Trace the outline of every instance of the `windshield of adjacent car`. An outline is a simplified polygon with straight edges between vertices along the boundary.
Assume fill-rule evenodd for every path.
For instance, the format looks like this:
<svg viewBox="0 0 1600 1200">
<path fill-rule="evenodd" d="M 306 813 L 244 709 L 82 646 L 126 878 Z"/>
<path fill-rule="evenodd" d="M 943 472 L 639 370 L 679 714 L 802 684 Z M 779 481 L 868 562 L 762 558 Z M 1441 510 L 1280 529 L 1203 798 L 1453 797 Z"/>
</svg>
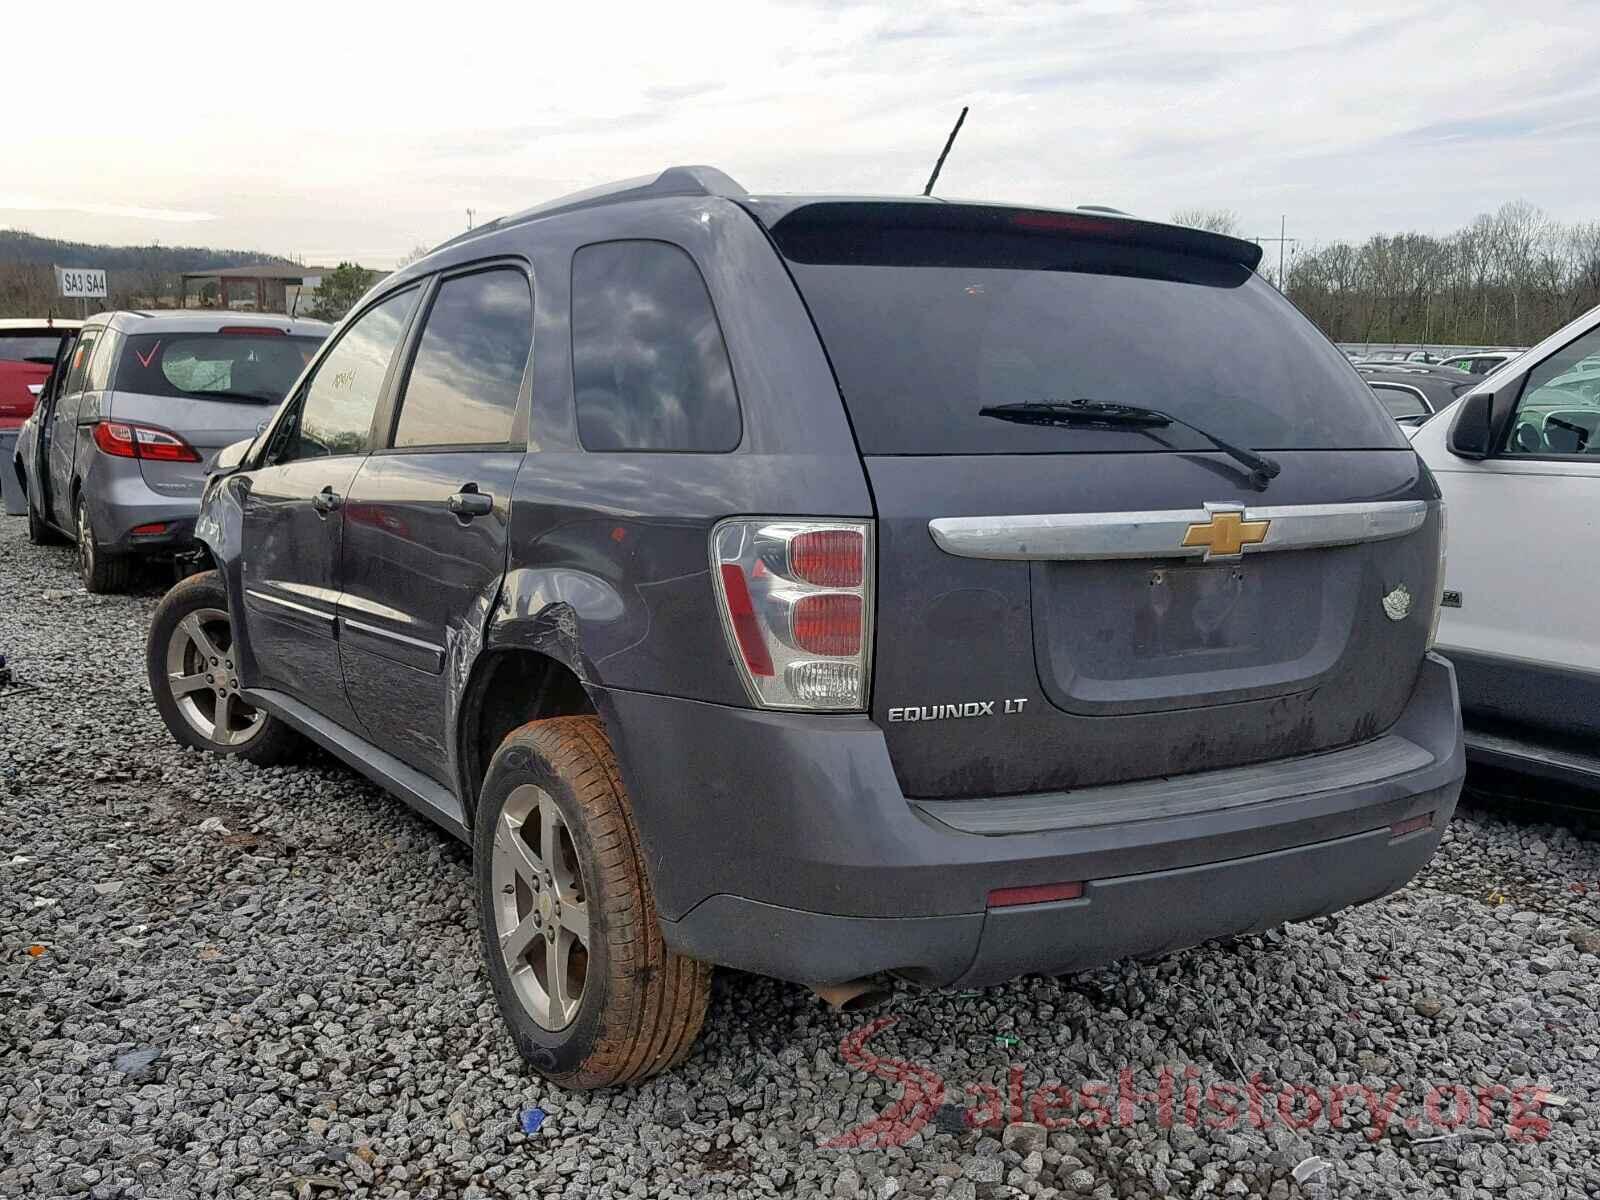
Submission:
<svg viewBox="0 0 1600 1200">
<path fill-rule="evenodd" d="M 317 350 L 322 338 L 265 331 L 259 332 L 141 334 L 128 337 L 114 383 L 117 389 L 141 394 L 276 405 L 282 399 Z"/>
</svg>

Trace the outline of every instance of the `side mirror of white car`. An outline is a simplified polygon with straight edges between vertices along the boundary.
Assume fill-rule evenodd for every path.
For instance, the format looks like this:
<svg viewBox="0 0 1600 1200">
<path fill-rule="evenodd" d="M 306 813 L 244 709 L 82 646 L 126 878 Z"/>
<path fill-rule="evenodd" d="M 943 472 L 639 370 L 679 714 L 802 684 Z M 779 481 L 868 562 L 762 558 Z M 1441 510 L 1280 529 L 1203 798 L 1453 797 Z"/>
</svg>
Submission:
<svg viewBox="0 0 1600 1200">
<path fill-rule="evenodd" d="M 1452 455 L 1471 460 L 1481 460 L 1490 456 L 1499 443 L 1522 381 L 1520 377 L 1508 381 L 1494 392 L 1478 391 L 1470 393 L 1457 403 L 1446 445 Z"/>
</svg>

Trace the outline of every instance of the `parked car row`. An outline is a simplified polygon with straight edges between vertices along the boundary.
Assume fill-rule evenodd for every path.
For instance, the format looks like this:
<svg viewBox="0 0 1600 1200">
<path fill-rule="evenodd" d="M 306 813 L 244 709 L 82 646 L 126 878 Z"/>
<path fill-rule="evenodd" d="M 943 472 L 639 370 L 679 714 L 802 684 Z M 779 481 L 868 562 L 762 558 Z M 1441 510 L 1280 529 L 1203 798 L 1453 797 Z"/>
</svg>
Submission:
<svg viewBox="0 0 1600 1200">
<path fill-rule="evenodd" d="M 1445 590 L 1444 507 L 1431 474 L 1359 372 L 1256 272 L 1257 244 L 1099 210 L 750 194 L 712 168 L 674 168 L 482 225 L 382 280 L 331 333 L 288 321 L 179 330 L 128 313 L 87 323 L 22 463 L 41 523 L 77 535 L 89 586 L 142 536 L 194 541 L 203 561 L 161 600 L 149 630 L 147 667 L 155 705 L 181 745 L 269 764 L 317 742 L 472 846 L 485 961 L 498 1003 L 526 1061 L 568 1087 L 633 1083 L 682 1060 L 696 1039 L 715 963 L 798 981 L 843 1004 L 887 971 L 926 985 L 982 986 L 1031 972 L 1063 972 L 1331 912 L 1401 888 L 1432 855 L 1455 808 L 1465 763 L 1454 670 L 1432 647 Z M 1521 402 L 1493 400 L 1549 439 L 1579 421 L 1546 401 Z M 1472 391 L 1455 409 L 1487 414 Z"/>
<path fill-rule="evenodd" d="M 11 467 L 26 498 L 30 538 L 39 544 L 63 536 L 76 543 L 84 586 L 93 593 L 123 589 L 135 558 L 189 554 L 193 548 L 193 528 L 206 471 L 219 448 L 255 434 L 274 411 L 329 330 L 322 322 L 229 313 L 148 313 L 123 311 L 98 314 L 51 345 L 53 362 L 36 365 L 41 373 L 37 403 L 18 436 Z"/>
</svg>

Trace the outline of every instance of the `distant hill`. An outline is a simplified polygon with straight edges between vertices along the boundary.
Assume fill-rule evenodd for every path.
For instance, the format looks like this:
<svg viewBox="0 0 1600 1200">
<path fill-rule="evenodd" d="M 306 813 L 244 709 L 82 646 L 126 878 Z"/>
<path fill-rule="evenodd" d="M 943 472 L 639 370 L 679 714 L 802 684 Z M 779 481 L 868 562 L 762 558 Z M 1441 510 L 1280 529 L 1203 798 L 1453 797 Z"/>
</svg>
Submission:
<svg viewBox="0 0 1600 1200">
<path fill-rule="evenodd" d="M 19 230 L 0 230 L 0 263 L 12 263 L 104 268 L 109 272 L 141 274 L 166 274 L 203 270 L 219 266 L 288 264 L 289 259 L 256 251 L 218 249 L 190 246 L 123 246 L 75 242 L 43 237 Z"/>
<path fill-rule="evenodd" d="M 177 303 L 182 273 L 207 270 L 223 266 L 288 265 L 293 261 L 284 257 L 252 251 L 185 246 L 123 246 L 74 242 L 44 237 L 18 230 L 0 230 L 0 317 L 57 315 L 75 315 L 80 311 L 139 306 L 169 307 Z M 101 268 L 107 270 L 108 299 L 85 305 L 78 301 L 64 301 L 57 296 L 52 266 Z"/>
</svg>

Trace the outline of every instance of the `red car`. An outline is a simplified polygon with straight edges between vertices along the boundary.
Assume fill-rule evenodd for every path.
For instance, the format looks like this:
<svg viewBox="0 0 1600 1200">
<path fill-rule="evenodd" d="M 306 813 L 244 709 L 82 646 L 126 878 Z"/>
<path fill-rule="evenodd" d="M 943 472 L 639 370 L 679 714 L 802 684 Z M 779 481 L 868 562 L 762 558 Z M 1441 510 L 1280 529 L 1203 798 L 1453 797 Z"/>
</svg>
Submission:
<svg viewBox="0 0 1600 1200">
<path fill-rule="evenodd" d="M 75 332 L 81 325 L 81 321 L 50 318 L 0 319 L 0 432 L 17 430 L 33 411 L 38 391 L 53 367 L 61 340 Z"/>
</svg>

